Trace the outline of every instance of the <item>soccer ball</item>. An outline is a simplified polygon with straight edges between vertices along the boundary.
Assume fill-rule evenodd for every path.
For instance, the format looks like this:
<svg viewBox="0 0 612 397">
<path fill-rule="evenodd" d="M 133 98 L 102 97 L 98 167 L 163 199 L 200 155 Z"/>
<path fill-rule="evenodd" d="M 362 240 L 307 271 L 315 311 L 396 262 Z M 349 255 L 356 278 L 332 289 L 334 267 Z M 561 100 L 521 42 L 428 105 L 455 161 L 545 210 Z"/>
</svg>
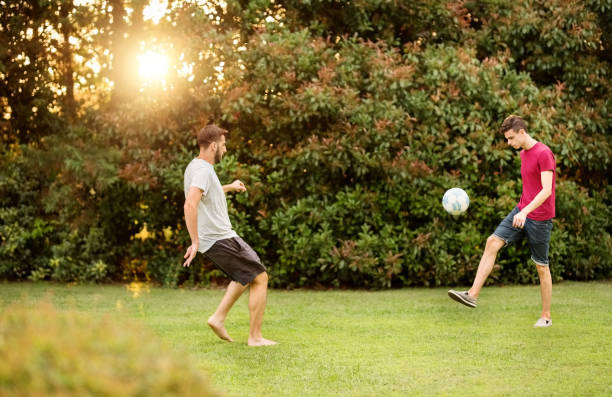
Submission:
<svg viewBox="0 0 612 397">
<path fill-rule="evenodd" d="M 466 192 L 459 188 L 451 188 L 445 192 L 442 200 L 442 204 L 445 210 L 449 213 L 453 215 L 459 215 L 467 210 L 469 206 L 469 198 Z"/>
</svg>

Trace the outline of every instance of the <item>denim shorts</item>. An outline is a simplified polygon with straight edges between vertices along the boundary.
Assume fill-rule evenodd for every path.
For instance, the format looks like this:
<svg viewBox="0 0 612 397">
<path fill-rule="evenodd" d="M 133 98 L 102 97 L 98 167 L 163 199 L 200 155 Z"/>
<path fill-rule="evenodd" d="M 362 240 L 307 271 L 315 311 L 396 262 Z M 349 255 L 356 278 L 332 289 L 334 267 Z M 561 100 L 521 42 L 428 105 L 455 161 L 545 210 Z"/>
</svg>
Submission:
<svg viewBox="0 0 612 397">
<path fill-rule="evenodd" d="M 505 241 L 506 245 L 519 241 L 526 236 L 531 252 L 531 259 L 538 265 L 545 266 L 549 266 L 549 257 L 548 259 L 550 238 L 553 225 L 552 220 L 538 221 L 527 218 L 523 228 L 517 228 L 512 226 L 514 216 L 520 212 L 517 205 L 501 222 L 493 234 L 497 237 Z"/>
</svg>

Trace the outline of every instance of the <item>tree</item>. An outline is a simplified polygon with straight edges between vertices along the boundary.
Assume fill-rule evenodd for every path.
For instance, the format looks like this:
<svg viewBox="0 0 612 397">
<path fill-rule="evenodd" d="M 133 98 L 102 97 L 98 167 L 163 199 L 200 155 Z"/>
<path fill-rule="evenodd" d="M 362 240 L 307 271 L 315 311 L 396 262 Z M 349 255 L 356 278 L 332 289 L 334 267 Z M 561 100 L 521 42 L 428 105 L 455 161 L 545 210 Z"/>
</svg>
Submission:
<svg viewBox="0 0 612 397">
<path fill-rule="evenodd" d="M 58 95 L 58 76 L 53 67 L 54 56 L 49 50 L 53 39 L 51 27 L 56 25 L 55 3 L 51 1 L 27 1 L 15 0 L 6 2 L 0 15 L 0 87 L 0 102 L 3 111 L 2 138 L 3 143 L 34 142 L 56 130 L 59 122 L 56 109 Z"/>
</svg>

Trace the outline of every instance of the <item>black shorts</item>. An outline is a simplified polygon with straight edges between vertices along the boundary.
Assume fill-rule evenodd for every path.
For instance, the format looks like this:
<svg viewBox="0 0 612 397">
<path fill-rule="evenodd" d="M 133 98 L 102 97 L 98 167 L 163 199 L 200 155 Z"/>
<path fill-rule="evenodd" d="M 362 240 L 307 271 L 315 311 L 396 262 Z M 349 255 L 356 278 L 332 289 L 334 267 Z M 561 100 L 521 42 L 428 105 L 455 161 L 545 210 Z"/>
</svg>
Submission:
<svg viewBox="0 0 612 397">
<path fill-rule="evenodd" d="M 266 271 L 266 267 L 262 264 L 260 259 L 253 249 L 240 237 L 235 237 L 216 241 L 211 248 L 203 254 L 208 258 L 232 280 L 244 285 L 251 283 L 259 274 Z"/>
</svg>

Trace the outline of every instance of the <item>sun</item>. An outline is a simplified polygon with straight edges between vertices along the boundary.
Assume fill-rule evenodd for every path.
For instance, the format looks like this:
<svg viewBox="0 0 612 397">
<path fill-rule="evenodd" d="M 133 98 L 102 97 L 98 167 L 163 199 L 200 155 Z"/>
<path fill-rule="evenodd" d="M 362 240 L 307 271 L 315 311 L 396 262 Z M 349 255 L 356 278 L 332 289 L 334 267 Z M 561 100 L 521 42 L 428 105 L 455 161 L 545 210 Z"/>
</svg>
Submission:
<svg viewBox="0 0 612 397">
<path fill-rule="evenodd" d="M 168 71 L 168 58 L 163 54 L 152 51 L 148 51 L 138 56 L 139 64 L 139 74 L 144 81 L 150 81 L 163 80 Z"/>
</svg>

